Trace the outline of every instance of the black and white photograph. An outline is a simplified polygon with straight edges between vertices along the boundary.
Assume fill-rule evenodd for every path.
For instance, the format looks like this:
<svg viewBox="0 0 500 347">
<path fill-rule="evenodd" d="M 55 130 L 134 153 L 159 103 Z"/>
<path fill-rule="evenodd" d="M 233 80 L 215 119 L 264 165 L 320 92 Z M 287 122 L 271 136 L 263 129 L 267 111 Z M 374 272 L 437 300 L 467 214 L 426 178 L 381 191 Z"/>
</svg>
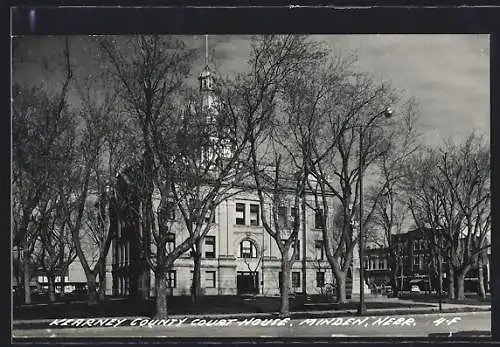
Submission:
<svg viewBox="0 0 500 347">
<path fill-rule="evenodd" d="M 11 263 L 12 337 L 36 341 L 41 338 L 273 338 L 414 337 L 491 336 L 490 34 L 317 34 L 207 35 L 14 35 L 11 40 Z"/>
</svg>

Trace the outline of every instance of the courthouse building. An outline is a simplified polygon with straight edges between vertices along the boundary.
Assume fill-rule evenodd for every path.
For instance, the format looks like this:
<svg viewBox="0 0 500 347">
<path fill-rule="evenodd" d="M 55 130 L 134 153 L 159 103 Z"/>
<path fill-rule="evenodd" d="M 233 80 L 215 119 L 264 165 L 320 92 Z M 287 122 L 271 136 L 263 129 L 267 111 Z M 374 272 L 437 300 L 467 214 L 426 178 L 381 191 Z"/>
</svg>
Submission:
<svg viewBox="0 0 500 347">
<path fill-rule="evenodd" d="M 264 229 L 262 225 L 261 209 L 256 192 L 248 191 L 227 199 L 217 206 L 212 228 L 203 240 L 201 279 L 202 292 L 206 295 L 233 295 L 242 294 L 279 295 L 280 281 L 280 254 L 276 243 Z M 114 295 L 126 295 L 146 297 L 155 295 L 154 274 L 147 266 L 145 259 L 151 243 L 147 235 L 140 235 L 138 220 L 130 220 L 130 213 L 124 210 L 119 213 L 116 221 L 117 229 L 110 254 L 112 266 L 110 275 L 112 284 L 107 293 Z M 306 209 L 305 214 L 305 223 L 301 223 L 297 244 L 296 260 L 291 270 L 290 284 L 292 293 L 317 294 L 326 283 L 333 283 L 332 273 L 323 251 L 322 234 L 318 217 L 312 209 Z M 187 251 L 178 258 L 168 276 L 169 291 L 171 295 L 189 295 L 192 282 L 193 259 Z M 167 249 L 172 249 L 185 240 L 188 235 L 180 211 L 173 211 L 168 218 L 173 222 L 167 239 Z M 213 90 L 213 76 L 207 65 L 199 77 L 201 98 L 204 105 L 209 105 L 216 100 Z M 280 206 L 279 211 L 279 223 L 286 228 L 291 228 L 296 211 L 290 206 Z M 348 295 L 352 287 L 355 295 L 359 286 L 357 271 L 350 270 L 348 274 Z M 359 270 L 358 252 L 355 248 L 353 266 Z M 123 190 L 130 189 L 124 180 L 121 184 Z M 263 209 L 270 211 L 268 206 Z"/>
</svg>

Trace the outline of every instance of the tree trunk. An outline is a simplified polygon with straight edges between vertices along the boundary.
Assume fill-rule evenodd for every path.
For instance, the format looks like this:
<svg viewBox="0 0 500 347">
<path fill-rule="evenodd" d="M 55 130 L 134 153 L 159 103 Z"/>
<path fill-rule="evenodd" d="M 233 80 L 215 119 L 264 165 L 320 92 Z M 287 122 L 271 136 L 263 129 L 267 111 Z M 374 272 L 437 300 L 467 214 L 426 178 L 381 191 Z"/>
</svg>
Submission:
<svg viewBox="0 0 500 347">
<path fill-rule="evenodd" d="M 55 276 L 52 274 L 47 274 L 48 281 L 49 297 L 49 301 L 51 302 L 55 302 L 56 299 L 55 294 Z"/>
<path fill-rule="evenodd" d="M 287 254 L 282 254 L 281 267 L 281 276 L 280 299 L 280 316 L 285 317 L 289 316 L 289 300 L 290 278 L 290 265 L 287 259 Z"/>
<path fill-rule="evenodd" d="M 105 299 L 106 291 L 106 266 L 105 261 L 103 261 L 100 268 L 99 273 L 99 300 L 101 300 L 101 301 Z"/>
<path fill-rule="evenodd" d="M 448 286 L 448 297 L 450 300 L 454 300 L 455 298 L 455 274 L 452 265 L 450 264 L 448 272 L 448 281 L 449 285 Z"/>
<path fill-rule="evenodd" d="M 461 271 L 456 274 L 456 284 L 455 282 L 456 290 L 456 299 L 459 300 L 464 300 L 465 298 L 464 284 L 465 280 L 466 271 Z"/>
<path fill-rule="evenodd" d="M 193 304 L 197 304 L 197 299 L 201 294 L 201 262 L 202 256 L 201 251 L 201 246 L 198 242 L 193 253 L 193 260 L 194 262 L 193 275 L 191 293 L 191 300 Z"/>
<path fill-rule="evenodd" d="M 335 273 L 336 284 L 337 302 L 342 304 L 347 302 L 346 287 L 346 272 L 340 271 L 337 273 Z"/>
<path fill-rule="evenodd" d="M 167 275 L 163 272 L 155 272 L 155 283 L 156 305 L 156 318 L 161 319 L 167 319 L 168 314 L 167 307 Z"/>
<path fill-rule="evenodd" d="M 15 267 L 16 277 L 17 283 L 16 292 L 16 296 L 20 289 L 23 282 L 23 273 L 21 269 L 22 265 L 22 260 L 21 251 L 19 247 L 17 249 L 17 261 L 14 263 Z"/>
<path fill-rule="evenodd" d="M 394 298 L 395 297 L 397 297 L 398 292 L 397 279 L 398 273 L 398 269 L 395 265 L 392 269 L 391 274 L 391 285 Z"/>
<path fill-rule="evenodd" d="M 92 306 L 97 305 L 96 276 L 95 274 L 91 273 L 87 275 L 88 296 L 88 305 Z"/>
<path fill-rule="evenodd" d="M 31 276 L 29 262 L 29 252 L 24 250 L 23 255 L 24 279 L 24 300 L 25 304 L 31 304 L 31 287 L 30 289 Z"/>
<path fill-rule="evenodd" d="M 478 288 L 478 293 L 481 299 L 485 299 L 486 297 L 486 293 L 484 280 L 484 276 L 483 259 L 481 255 L 480 256 L 478 262 L 478 281 L 479 279 Z"/>
<path fill-rule="evenodd" d="M 64 297 L 65 295 L 65 276 L 66 270 L 62 272 L 60 278 L 60 284 L 61 296 Z"/>
<path fill-rule="evenodd" d="M 440 298 L 441 298 L 443 291 L 443 274 L 442 263 L 440 259 L 439 258 L 438 271 L 438 289 Z"/>
</svg>

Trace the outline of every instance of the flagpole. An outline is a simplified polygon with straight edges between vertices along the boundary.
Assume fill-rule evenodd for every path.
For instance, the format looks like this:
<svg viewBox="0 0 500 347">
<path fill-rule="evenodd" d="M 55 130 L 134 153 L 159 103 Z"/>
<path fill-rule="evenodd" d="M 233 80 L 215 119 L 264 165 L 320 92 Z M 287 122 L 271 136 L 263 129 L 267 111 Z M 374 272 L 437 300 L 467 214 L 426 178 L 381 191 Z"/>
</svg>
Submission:
<svg viewBox="0 0 500 347">
<path fill-rule="evenodd" d="M 208 66 L 208 35 L 205 35 L 205 65 Z"/>
</svg>

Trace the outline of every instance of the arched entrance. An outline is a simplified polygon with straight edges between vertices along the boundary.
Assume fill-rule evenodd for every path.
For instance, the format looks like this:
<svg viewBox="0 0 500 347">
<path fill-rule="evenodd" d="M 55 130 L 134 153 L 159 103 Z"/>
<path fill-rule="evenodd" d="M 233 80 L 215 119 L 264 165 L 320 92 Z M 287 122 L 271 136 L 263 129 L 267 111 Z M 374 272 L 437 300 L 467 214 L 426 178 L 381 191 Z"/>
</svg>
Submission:
<svg viewBox="0 0 500 347">
<path fill-rule="evenodd" d="M 241 241 L 239 245 L 239 260 L 245 264 L 245 271 L 237 271 L 237 295 L 248 294 L 259 294 L 259 273 L 258 268 L 260 264 L 258 260 L 258 251 L 256 245 L 253 240 L 246 238 Z"/>
</svg>

